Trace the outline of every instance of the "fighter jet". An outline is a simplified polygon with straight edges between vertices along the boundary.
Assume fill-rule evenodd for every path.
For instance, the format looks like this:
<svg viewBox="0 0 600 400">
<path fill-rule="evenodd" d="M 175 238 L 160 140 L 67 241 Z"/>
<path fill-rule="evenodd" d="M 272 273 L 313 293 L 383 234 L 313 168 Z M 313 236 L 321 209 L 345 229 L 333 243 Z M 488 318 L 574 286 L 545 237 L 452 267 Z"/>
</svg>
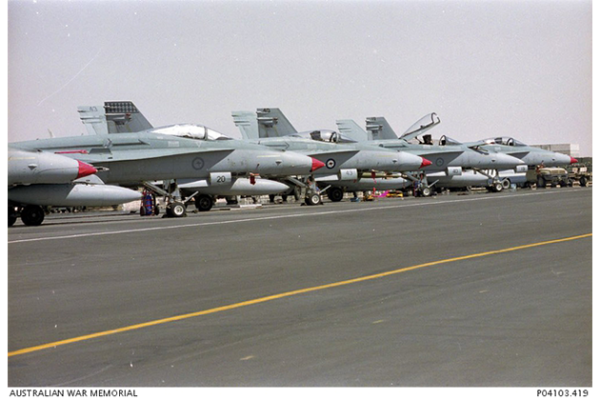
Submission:
<svg viewBox="0 0 600 400">
<path fill-rule="evenodd" d="M 273 148 L 283 148 L 303 153 L 322 161 L 326 166 L 313 176 L 321 189 L 326 191 L 331 201 L 341 201 L 345 191 L 387 189 L 386 179 L 377 176 L 378 172 L 390 173 L 404 171 L 414 171 L 432 164 L 425 158 L 401 151 L 376 147 L 366 143 L 357 143 L 332 130 L 317 130 L 298 132 L 278 108 L 259 108 L 255 113 L 247 111 L 234 111 L 232 115 L 235 123 L 240 130 L 244 139 Z M 307 198 L 306 204 L 318 204 L 320 199 L 317 193 L 311 193 Z"/>
<path fill-rule="evenodd" d="M 551 167 L 562 166 L 577 163 L 578 160 L 568 155 L 550 151 L 527 145 L 511 137 L 496 137 L 466 144 L 470 146 L 478 146 L 484 150 L 500 152 L 507 154 L 520 159 L 531 168 L 539 165 L 543 165 L 547 167 Z"/>
<path fill-rule="evenodd" d="M 476 146 L 471 146 L 463 144 L 446 136 L 442 137 L 441 144 L 433 144 L 430 139 L 430 135 L 424 135 L 424 140 L 416 144 L 408 142 L 441 122 L 435 113 L 431 113 L 422 118 L 414 124 L 399 138 L 384 118 L 380 117 L 367 118 L 366 123 L 369 134 L 361 128 L 352 120 L 337 120 L 336 122 L 340 131 L 353 139 L 392 149 L 397 149 L 413 153 L 431 159 L 433 163 L 423 169 L 424 175 L 416 174 L 405 174 L 407 178 L 414 182 L 418 185 L 418 190 L 422 195 L 427 196 L 431 194 L 435 184 L 451 177 L 461 175 L 466 168 L 470 168 L 492 179 L 495 190 L 502 190 L 502 184 L 495 175 L 490 175 L 486 170 L 506 170 L 511 169 L 517 172 L 526 172 L 527 167 L 523 161 L 507 154 L 484 150 Z M 444 176 L 437 176 L 433 183 L 428 183 L 428 175 L 435 172 L 444 172 Z M 451 142 L 454 146 L 445 146 Z"/>
<path fill-rule="evenodd" d="M 117 137 L 121 134 L 141 131 L 154 132 L 175 136 L 199 138 L 206 134 L 210 140 L 222 140 L 231 139 L 222 134 L 202 125 L 180 124 L 155 129 L 134 104 L 130 101 L 106 101 L 103 106 L 79 106 L 78 111 L 81 119 L 90 135 Z M 285 183 L 259 176 L 255 173 L 250 173 L 248 177 L 241 175 L 230 178 L 226 176 L 214 179 L 199 179 L 195 178 L 183 179 L 178 179 L 177 183 L 180 194 L 195 198 L 196 208 L 200 211 L 207 211 L 212 208 L 215 198 L 220 196 L 229 198 L 241 195 L 254 196 L 269 194 L 274 194 L 290 190 L 290 186 Z M 317 160 L 313 160 L 312 168 L 317 169 L 322 166 Z M 288 174 L 279 175 L 271 173 L 270 177 L 276 176 L 281 179 L 287 179 Z M 153 186 L 153 190 L 163 194 L 160 188 Z M 291 158 L 294 153 L 286 152 Z M 278 150 L 279 154 L 287 149 Z"/>
<path fill-rule="evenodd" d="M 555 166 L 560 166 L 577 163 L 576 159 L 567 155 L 538 148 L 527 145 L 511 137 L 496 137 L 468 143 L 461 143 L 453 139 L 446 136 L 442 136 L 439 141 L 439 146 L 467 146 L 473 149 L 489 153 L 500 153 L 507 154 L 521 160 L 532 170 L 538 165 L 542 165 L 550 167 Z M 407 141 L 416 140 L 420 143 L 424 143 L 431 142 L 431 136 L 423 134 L 431 128 L 439 123 L 439 119 L 434 113 L 421 119 L 407 130 L 400 138 Z M 496 170 L 491 174 L 499 177 L 504 189 L 508 188 L 512 182 L 518 182 L 522 177 L 521 173 L 525 172 L 524 167 L 520 167 L 517 175 L 513 174 L 509 171 L 502 171 L 501 173 Z M 382 127 L 382 134 L 389 136 L 392 132 L 388 124 L 388 128 Z M 468 178 L 464 182 L 472 182 L 473 178 Z M 472 177 L 477 181 L 476 173 Z M 429 122 L 438 120 L 435 124 Z M 419 135 L 423 138 L 422 142 L 419 138 Z"/>
<path fill-rule="evenodd" d="M 527 180 L 526 175 L 527 169 L 531 171 L 535 170 L 537 166 L 562 166 L 578 162 L 576 159 L 567 155 L 526 145 L 511 137 L 497 137 L 469 143 L 457 143 L 452 139 L 442 136 L 439 142 L 439 146 L 447 146 L 464 145 L 487 152 L 507 154 L 523 161 L 527 166 L 517 173 L 510 170 L 499 170 L 483 171 L 483 175 L 477 171 L 464 170 L 463 176 L 443 177 L 437 173 L 428 175 L 432 179 L 439 177 L 441 185 L 447 188 L 471 186 L 484 186 L 493 191 L 498 191 L 509 188 L 512 184 L 521 185 Z M 496 179 L 487 179 L 493 175 Z"/>
<path fill-rule="evenodd" d="M 46 152 L 21 150 L 9 146 L 8 153 L 8 219 L 9 227 L 13 225 L 19 216 L 25 225 L 40 225 L 45 217 L 45 212 L 42 206 L 111 206 L 136 200 L 141 197 L 140 193 L 126 188 L 101 184 L 90 184 L 90 177 L 97 172 L 96 168 L 88 164 L 60 155 Z"/>
<path fill-rule="evenodd" d="M 140 184 L 166 197 L 167 201 L 167 216 L 180 217 L 186 215 L 185 203 L 191 200 L 197 193 L 193 193 L 183 200 L 177 182 L 184 179 L 186 184 L 196 187 L 202 185 L 229 187 L 237 178 L 248 178 L 251 182 L 258 175 L 264 177 L 277 176 L 307 175 L 324 166 L 321 162 L 305 155 L 282 150 L 275 150 L 233 139 L 202 126 L 185 124 L 156 128 L 139 132 L 102 135 L 90 135 L 54 138 L 12 143 L 13 147 L 30 151 L 42 150 L 59 154 L 93 165 L 98 171 L 96 175 L 105 183 L 136 186 Z M 161 180 L 169 181 L 165 188 L 160 188 L 152 182 Z M 196 202 L 203 198 L 198 195 Z M 196 186 L 191 182 L 199 182 Z"/>
</svg>

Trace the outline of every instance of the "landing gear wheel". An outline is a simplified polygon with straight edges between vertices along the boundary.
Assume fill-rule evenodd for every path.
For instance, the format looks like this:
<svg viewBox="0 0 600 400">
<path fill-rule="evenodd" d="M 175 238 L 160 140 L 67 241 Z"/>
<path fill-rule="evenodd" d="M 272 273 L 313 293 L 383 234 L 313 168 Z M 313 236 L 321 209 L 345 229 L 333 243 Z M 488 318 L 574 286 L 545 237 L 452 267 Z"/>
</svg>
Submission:
<svg viewBox="0 0 600 400">
<path fill-rule="evenodd" d="M 510 188 L 511 184 L 510 180 L 507 178 L 506 178 L 501 181 L 502 187 L 504 190 L 508 190 Z"/>
<path fill-rule="evenodd" d="M 176 202 L 169 204 L 167 207 L 167 214 L 169 217 L 176 218 L 182 217 L 186 216 L 186 208 L 184 204 L 180 202 Z"/>
<path fill-rule="evenodd" d="M 196 197 L 195 203 L 197 210 L 202 212 L 207 211 L 211 209 L 213 205 L 213 201 L 211 197 L 206 195 L 201 195 Z"/>
<path fill-rule="evenodd" d="M 16 215 L 14 207 L 9 206 L 8 209 L 8 225 L 9 227 L 13 226 L 17 219 L 17 215 Z"/>
<path fill-rule="evenodd" d="M 21 218 L 24 224 L 30 226 L 37 226 L 41 225 L 45 217 L 45 214 L 43 210 L 40 206 L 32 205 L 27 205 L 21 212 Z"/>
<path fill-rule="evenodd" d="M 586 187 L 587 185 L 587 179 L 585 177 L 581 177 L 579 180 L 580 186 L 582 187 Z"/>
<path fill-rule="evenodd" d="M 332 187 L 328 189 L 327 194 L 329 199 L 333 202 L 338 202 L 342 200 L 344 195 L 344 191 L 340 188 L 334 187 Z"/>
<path fill-rule="evenodd" d="M 321 203 L 321 199 L 319 194 L 315 193 L 311 195 L 310 195 L 305 198 L 305 204 L 308 205 L 317 205 Z"/>
<path fill-rule="evenodd" d="M 427 197 L 431 196 L 432 192 L 432 191 L 431 187 L 425 186 L 421 189 L 421 196 L 426 197 Z"/>
<path fill-rule="evenodd" d="M 501 192 L 503 189 L 503 183 L 501 182 L 496 182 L 493 184 L 493 188 L 495 192 Z"/>
</svg>

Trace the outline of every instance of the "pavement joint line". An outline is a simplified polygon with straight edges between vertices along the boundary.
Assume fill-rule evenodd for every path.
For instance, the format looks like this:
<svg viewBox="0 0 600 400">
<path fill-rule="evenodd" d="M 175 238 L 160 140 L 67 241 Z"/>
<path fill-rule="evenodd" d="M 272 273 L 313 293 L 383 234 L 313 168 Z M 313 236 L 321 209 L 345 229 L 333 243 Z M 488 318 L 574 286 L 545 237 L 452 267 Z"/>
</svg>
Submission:
<svg viewBox="0 0 600 400">
<path fill-rule="evenodd" d="M 580 235 L 512 247 L 434 261 L 352 279 L 285 292 L 209 309 L 141 323 L 105 331 L 98 332 L 69 339 L 62 340 L 9 352 L 8 357 L 26 354 L 60 346 L 139 329 L 211 314 L 231 310 L 293 296 L 337 287 L 345 286 L 356 283 L 378 279 L 422 268 L 488 256 L 516 251 L 592 237 L 592 233 Z"/>
<path fill-rule="evenodd" d="M 429 202 L 424 202 L 408 204 L 400 204 L 389 206 L 376 207 L 365 209 L 339 210 L 331 210 L 313 213 L 302 213 L 238 219 L 226 221 L 206 222 L 191 224 L 151 227 L 130 229 L 115 231 L 95 232 L 91 233 L 24 239 L 9 240 L 8 244 L 15 244 L 40 241 L 70 239 L 110 235 L 145 232 L 160 231 L 175 229 L 194 228 L 204 226 L 210 226 L 249 222 L 290 218 L 298 218 L 317 217 L 325 215 L 354 213 L 363 212 L 387 210 L 391 209 L 415 207 L 429 206 L 443 204 L 452 204 L 460 202 L 513 198 L 514 197 L 538 195 L 555 194 L 560 192 L 539 192 L 524 194 L 507 195 L 500 197 L 495 196 L 452 200 L 447 201 Z"/>
</svg>

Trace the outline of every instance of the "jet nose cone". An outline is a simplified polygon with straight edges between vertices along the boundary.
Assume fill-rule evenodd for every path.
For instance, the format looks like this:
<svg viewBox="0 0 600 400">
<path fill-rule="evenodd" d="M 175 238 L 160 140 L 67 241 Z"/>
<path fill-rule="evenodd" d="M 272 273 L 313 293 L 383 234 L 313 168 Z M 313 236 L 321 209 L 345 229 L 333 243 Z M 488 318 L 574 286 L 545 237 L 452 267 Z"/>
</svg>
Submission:
<svg viewBox="0 0 600 400">
<path fill-rule="evenodd" d="M 570 164 L 573 164 L 578 163 L 578 160 L 572 157 L 570 159 Z"/>
<path fill-rule="evenodd" d="M 432 164 L 432 162 L 427 159 L 423 158 L 422 157 L 422 162 L 419 168 L 423 168 L 428 166 Z"/>
<path fill-rule="evenodd" d="M 78 172 L 77 179 L 90 175 L 97 173 L 97 169 L 90 165 L 77 160 L 78 164 Z"/>
<path fill-rule="evenodd" d="M 321 168 L 325 166 L 326 165 L 322 162 L 314 158 L 312 158 L 312 163 L 311 172 L 313 172 L 316 170 Z"/>
</svg>

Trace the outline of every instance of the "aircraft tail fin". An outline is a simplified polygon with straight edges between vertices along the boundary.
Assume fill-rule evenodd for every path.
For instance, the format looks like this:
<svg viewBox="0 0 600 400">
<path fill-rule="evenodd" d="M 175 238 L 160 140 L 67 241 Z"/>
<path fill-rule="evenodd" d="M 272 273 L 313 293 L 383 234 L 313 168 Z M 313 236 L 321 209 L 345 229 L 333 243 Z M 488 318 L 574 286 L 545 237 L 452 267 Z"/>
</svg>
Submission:
<svg viewBox="0 0 600 400">
<path fill-rule="evenodd" d="M 85 126 L 88 134 L 91 135 L 108 135 L 108 130 L 106 118 L 103 107 L 101 106 L 78 106 L 78 112 L 80 116 L 80 119 Z"/>
<path fill-rule="evenodd" d="M 360 142 L 369 140 L 369 134 L 364 130 L 353 120 L 335 120 L 338 127 L 339 133 L 348 138 Z"/>
<path fill-rule="evenodd" d="M 132 102 L 128 101 L 106 101 L 103 106 L 79 106 L 78 111 L 82 122 L 86 127 L 89 134 L 105 135 L 107 134 L 136 132 L 154 128 Z"/>
<path fill-rule="evenodd" d="M 398 139 L 398 137 L 384 117 L 367 117 L 366 120 L 366 126 L 367 130 L 370 134 L 369 140 L 390 139 Z"/>
<path fill-rule="evenodd" d="M 281 111 L 277 108 L 258 108 L 256 111 L 259 135 L 261 138 L 270 137 L 279 137 L 297 133 L 297 131 Z"/>
<path fill-rule="evenodd" d="M 126 133 L 137 132 L 154 128 L 131 101 L 108 101 L 104 103 L 105 113 L 109 128 L 109 133 Z"/>
<path fill-rule="evenodd" d="M 255 113 L 251 111 L 233 111 L 232 116 L 235 124 L 239 129 L 243 139 L 248 140 L 259 139 L 259 131 L 257 119 Z"/>
</svg>

